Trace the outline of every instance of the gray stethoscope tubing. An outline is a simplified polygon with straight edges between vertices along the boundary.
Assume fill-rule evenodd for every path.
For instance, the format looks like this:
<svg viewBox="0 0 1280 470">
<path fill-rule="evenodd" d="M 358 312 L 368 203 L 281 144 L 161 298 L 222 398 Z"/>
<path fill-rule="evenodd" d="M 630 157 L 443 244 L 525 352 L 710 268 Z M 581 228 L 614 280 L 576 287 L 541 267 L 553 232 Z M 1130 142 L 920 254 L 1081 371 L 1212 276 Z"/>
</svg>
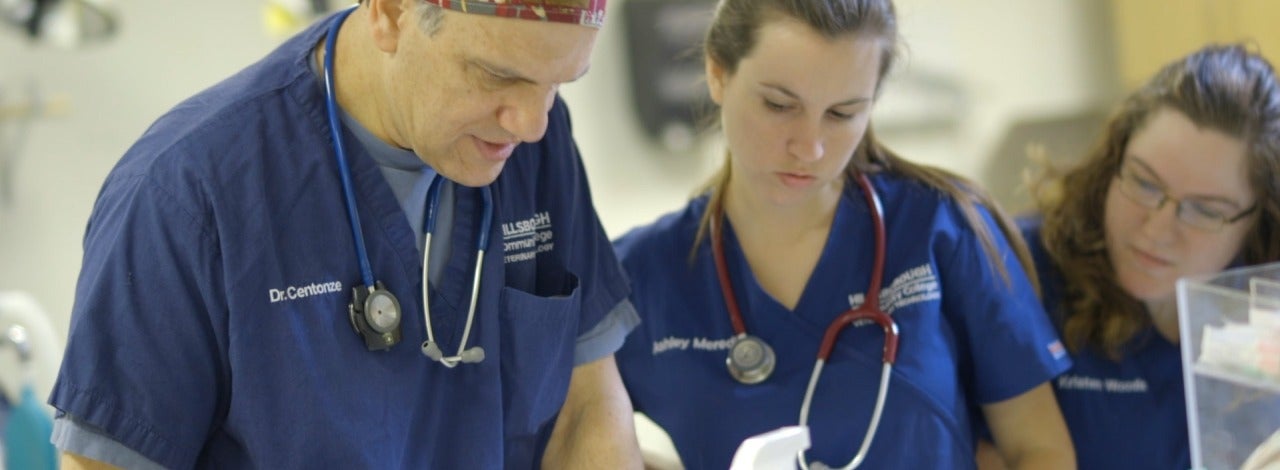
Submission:
<svg viewBox="0 0 1280 470">
<path fill-rule="evenodd" d="M 375 333 L 386 337 L 372 340 L 366 337 L 366 343 L 375 342 L 369 349 L 387 349 L 399 341 L 400 306 L 398 300 L 374 278 L 362 233 L 350 170 L 347 162 L 334 88 L 333 63 L 336 52 L 335 43 L 341 24 L 357 7 L 352 7 L 340 13 L 330 26 L 326 37 L 323 73 L 325 81 L 326 107 L 349 219 L 364 286 L 356 289 L 357 293 L 351 307 L 354 324 L 358 304 L 364 304 L 365 311 L 377 310 L 376 316 L 384 320 L 370 322 Z M 457 355 L 445 357 L 435 341 L 430 314 L 428 290 L 429 286 L 428 273 L 430 246 L 439 204 L 439 195 L 442 178 L 438 173 L 433 179 L 428 190 L 428 198 L 422 273 L 422 299 L 427 340 L 420 346 L 424 355 L 450 368 L 458 364 L 479 362 L 484 359 L 484 350 L 478 345 L 467 350 L 466 346 L 473 323 L 481 280 L 481 273 L 492 222 L 493 208 L 491 189 L 486 186 L 482 192 L 483 204 L 481 227 L 477 241 L 477 257 L 469 308 Z M 357 327 L 357 333 L 367 334 Z M 367 300 L 361 301 L 362 294 Z"/>
<path fill-rule="evenodd" d="M 429 189 L 429 201 L 422 261 L 422 290 L 424 321 L 426 327 L 427 339 L 422 345 L 422 351 L 428 357 L 439 362 L 447 367 L 452 368 L 461 363 L 476 363 L 484 360 L 485 354 L 483 347 L 477 346 L 468 349 L 466 346 L 473 323 L 481 279 L 481 275 L 492 217 L 492 196 L 488 187 L 482 192 L 484 201 L 481 228 L 477 246 L 478 253 L 474 271 L 473 283 L 464 330 L 456 355 L 445 357 L 435 340 L 433 331 L 430 311 L 428 274 L 431 239 L 434 232 L 442 179 L 438 174 L 433 180 Z"/>
<path fill-rule="evenodd" d="M 858 452 L 852 460 L 840 470 L 848 470 L 858 467 L 866 457 L 882 416 L 893 365 L 896 359 L 900 331 L 895 321 L 879 307 L 885 252 L 885 234 L 882 205 L 865 173 L 858 173 L 855 178 L 871 209 L 876 244 L 871 282 L 866 294 L 864 304 L 856 308 L 852 308 L 839 316 L 827 327 L 802 403 L 799 420 L 800 426 L 807 426 L 807 419 L 819 376 L 834 347 L 838 335 L 845 327 L 864 320 L 873 322 L 881 326 L 884 332 L 884 343 L 882 355 L 882 368 L 876 401 L 870 422 Z M 805 450 L 797 453 L 797 460 L 802 470 L 825 470 L 831 468 L 821 462 L 813 462 L 811 466 L 806 464 Z"/>
<path fill-rule="evenodd" d="M 877 399 L 869 425 L 858 452 L 852 460 L 840 470 L 850 470 L 858 467 L 865 458 L 878 427 L 882 414 L 892 370 L 892 362 L 884 362 L 882 368 L 878 391 Z M 816 364 L 807 387 L 801 408 L 799 426 L 807 426 L 807 419 L 815 388 L 822 369 L 825 364 L 825 360 L 819 359 Z M 807 465 L 803 450 L 796 456 L 801 469 L 824 470 L 831 468 L 821 462 L 815 462 L 811 465 Z"/>
</svg>

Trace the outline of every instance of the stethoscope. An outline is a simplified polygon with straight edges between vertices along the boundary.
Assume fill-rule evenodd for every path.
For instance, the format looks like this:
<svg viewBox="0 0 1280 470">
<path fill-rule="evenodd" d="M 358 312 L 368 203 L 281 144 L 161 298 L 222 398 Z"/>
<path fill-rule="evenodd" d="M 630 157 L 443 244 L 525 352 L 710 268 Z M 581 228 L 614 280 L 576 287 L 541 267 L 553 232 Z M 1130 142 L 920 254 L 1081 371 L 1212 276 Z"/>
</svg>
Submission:
<svg viewBox="0 0 1280 470">
<path fill-rule="evenodd" d="M 364 340 L 368 350 L 386 350 L 397 344 L 401 338 L 401 307 L 396 297 L 379 281 L 375 281 L 362 234 L 352 181 L 345 152 L 334 89 L 333 64 L 336 40 L 341 25 L 355 7 L 339 14 L 328 30 L 323 67 L 327 112 L 349 219 L 362 278 L 364 284 L 353 289 L 353 298 L 349 306 L 349 318 L 354 329 Z M 431 241 L 437 215 L 443 178 L 436 174 L 428 189 L 422 268 L 422 301 L 427 339 L 420 347 L 424 355 L 450 368 L 462 363 L 477 363 L 484 359 L 484 350 L 480 346 L 466 347 L 473 323 L 481 280 L 481 273 L 493 215 L 492 193 L 487 186 L 482 192 L 483 204 L 481 225 L 476 247 L 477 255 L 469 307 L 461 340 L 456 355 L 446 357 L 435 340 L 430 312 L 428 271 Z"/>
<path fill-rule="evenodd" d="M 864 304 L 840 314 L 826 329 L 802 403 L 799 420 L 800 426 L 806 426 L 810 407 L 819 376 L 834 347 L 838 335 L 844 328 L 861 320 L 868 320 L 882 326 L 885 336 L 882 359 L 883 363 L 877 398 L 870 424 L 858 452 L 851 462 L 841 468 L 845 470 L 855 468 L 864 460 L 880 421 L 883 410 L 893 364 L 895 360 L 899 337 L 897 323 L 878 307 L 885 253 L 885 231 L 882 218 L 883 210 L 879 199 L 865 174 L 859 172 L 854 179 L 864 194 L 871 210 L 875 235 L 875 254 L 870 286 L 867 290 Z M 755 384 L 764 381 L 771 375 L 776 362 L 775 353 L 769 345 L 758 337 L 748 334 L 736 300 L 724 255 L 723 235 L 718 228 L 724 213 L 720 211 L 711 217 L 711 243 L 719 282 L 736 335 L 725 363 L 731 375 L 742 384 Z M 802 450 L 797 456 L 801 469 L 810 469 Z M 817 469 L 830 468 L 820 462 L 814 462 L 812 468 Z"/>
</svg>

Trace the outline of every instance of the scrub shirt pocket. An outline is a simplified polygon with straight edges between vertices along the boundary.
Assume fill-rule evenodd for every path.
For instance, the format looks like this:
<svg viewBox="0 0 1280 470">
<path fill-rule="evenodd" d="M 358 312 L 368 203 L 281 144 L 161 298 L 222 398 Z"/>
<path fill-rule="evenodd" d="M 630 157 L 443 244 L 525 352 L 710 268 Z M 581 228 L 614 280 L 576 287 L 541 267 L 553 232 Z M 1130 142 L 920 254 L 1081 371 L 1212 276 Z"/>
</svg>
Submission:
<svg viewBox="0 0 1280 470">
<path fill-rule="evenodd" d="M 540 296 L 511 287 L 503 287 L 501 312 L 502 334 L 501 370 L 504 390 L 506 435 L 508 439 L 525 437 L 534 438 L 542 426 L 558 413 L 565 399 L 573 366 L 573 354 L 578 330 L 581 295 L 577 277 L 569 273 L 564 274 L 569 277 L 564 284 L 566 292 L 562 295 Z"/>
</svg>

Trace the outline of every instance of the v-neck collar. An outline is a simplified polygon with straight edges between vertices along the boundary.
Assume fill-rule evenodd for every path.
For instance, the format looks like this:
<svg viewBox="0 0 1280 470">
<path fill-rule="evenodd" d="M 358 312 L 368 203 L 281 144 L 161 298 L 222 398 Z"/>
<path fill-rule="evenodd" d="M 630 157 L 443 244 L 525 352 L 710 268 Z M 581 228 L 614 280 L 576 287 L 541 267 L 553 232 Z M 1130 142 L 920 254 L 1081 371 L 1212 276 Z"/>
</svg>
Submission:
<svg viewBox="0 0 1280 470">
<path fill-rule="evenodd" d="M 832 288 L 845 292 L 867 291 L 867 285 L 855 285 L 839 281 L 863 277 L 855 275 L 856 271 L 871 273 L 874 255 L 872 246 L 862 241 L 873 240 L 869 210 L 861 194 L 845 188 L 840 199 L 818 261 L 810 275 L 794 309 L 789 309 L 765 290 L 752 271 L 730 221 L 726 220 L 724 229 L 726 255 L 734 268 L 730 274 L 735 290 L 745 303 L 743 315 L 761 318 L 794 316 L 816 325 L 826 325 L 830 318 L 840 312 L 827 312 L 831 307 L 823 305 Z M 854 235 L 856 230 L 866 230 L 866 236 Z M 836 275 L 838 279 L 827 279 L 828 273 Z M 830 286 L 835 281 L 838 286 Z"/>
</svg>

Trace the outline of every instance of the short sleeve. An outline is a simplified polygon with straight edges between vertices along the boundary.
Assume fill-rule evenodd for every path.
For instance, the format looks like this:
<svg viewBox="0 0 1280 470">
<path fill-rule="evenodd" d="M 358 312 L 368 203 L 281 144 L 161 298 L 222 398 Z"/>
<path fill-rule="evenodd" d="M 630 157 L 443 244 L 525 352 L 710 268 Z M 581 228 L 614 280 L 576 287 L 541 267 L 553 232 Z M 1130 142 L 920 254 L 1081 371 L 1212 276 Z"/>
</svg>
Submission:
<svg viewBox="0 0 1280 470">
<path fill-rule="evenodd" d="M 80 422 L 69 415 L 63 415 L 54 420 L 51 441 L 59 450 L 113 465 L 120 468 L 135 470 L 160 470 L 164 468 L 92 427 Z"/>
<path fill-rule="evenodd" d="M 940 268 L 944 284 L 950 286 L 944 299 L 944 307 L 951 325 L 957 330 L 961 347 L 967 351 L 968 363 L 962 363 L 962 371 L 977 402 L 986 404 L 1005 400 L 1026 392 L 1067 370 L 1072 362 L 1051 325 L 1028 277 L 1007 239 L 986 210 L 982 208 L 981 213 L 994 242 L 1000 264 L 1007 276 L 1003 276 L 991 262 L 976 234 L 966 223 L 956 223 L 958 229 L 953 238 L 952 255 Z M 962 221 L 958 210 L 952 210 L 953 216 Z"/>
<path fill-rule="evenodd" d="M 559 141 L 564 144 L 551 147 L 551 151 L 560 154 L 549 157 L 557 162 L 555 172 L 560 181 L 544 182 L 541 186 L 560 193 L 560 202 L 572 219 L 565 224 L 558 224 L 558 230 L 569 232 L 567 238 L 566 267 L 578 276 L 582 292 L 582 313 L 580 318 L 578 336 L 582 336 L 596 328 L 630 293 L 628 283 L 594 207 L 590 189 L 580 155 L 571 135 L 571 126 L 567 108 L 558 97 L 550 115 L 553 120 L 564 120 Z M 555 237 L 560 240 L 560 232 Z"/>
<path fill-rule="evenodd" d="M 123 176 L 115 174 L 103 188 L 90 219 L 84 243 L 84 255 L 63 362 L 49 404 L 165 467 L 192 467 L 224 403 L 224 367 L 215 317 L 226 310 L 214 233 L 204 229 L 193 190 L 180 191 L 162 185 L 143 175 Z"/>
<path fill-rule="evenodd" d="M 615 353 L 622 347 L 628 334 L 641 322 L 634 305 L 626 299 L 616 305 L 603 320 L 597 323 L 595 327 L 578 337 L 575 345 L 574 362 L 575 366 L 586 364 Z"/>
</svg>

